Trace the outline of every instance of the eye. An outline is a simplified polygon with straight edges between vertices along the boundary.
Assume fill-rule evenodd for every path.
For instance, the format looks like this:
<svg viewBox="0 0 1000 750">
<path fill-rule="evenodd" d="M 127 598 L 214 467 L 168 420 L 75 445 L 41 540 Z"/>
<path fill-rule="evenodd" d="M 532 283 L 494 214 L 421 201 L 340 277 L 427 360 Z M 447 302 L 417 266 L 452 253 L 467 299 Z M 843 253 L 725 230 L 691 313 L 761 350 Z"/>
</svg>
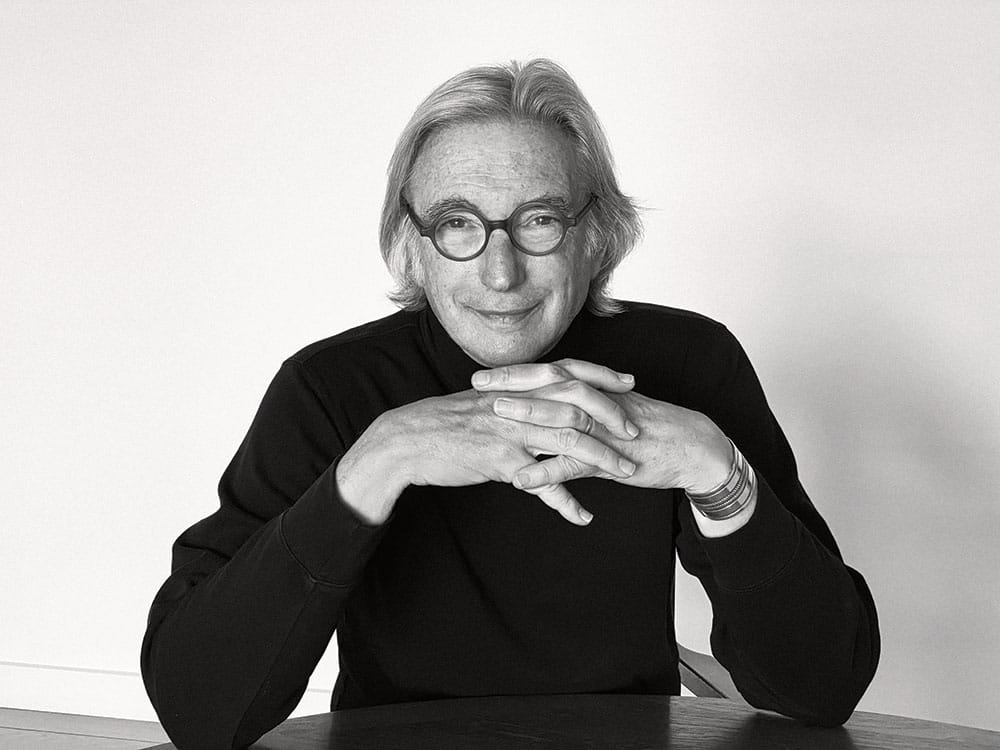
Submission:
<svg viewBox="0 0 1000 750">
<path fill-rule="evenodd" d="M 543 227 L 558 221 L 558 217 L 548 214 L 540 214 L 529 218 L 529 224 Z"/>
<path fill-rule="evenodd" d="M 475 215 L 465 211 L 461 211 L 451 210 L 441 215 L 437 218 L 433 222 L 436 227 L 438 232 L 465 232 L 478 226 L 479 222 Z"/>
<path fill-rule="evenodd" d="M 517 219 L 517 224 L 520 230 L 530 232 L 535 232 L 552 230 L 556 230 L 560 228 L 562 224 L 562 218 L 556 213 L 549 209 L 542 207 L 532 207 L 520 215 Z"/>
</svg>

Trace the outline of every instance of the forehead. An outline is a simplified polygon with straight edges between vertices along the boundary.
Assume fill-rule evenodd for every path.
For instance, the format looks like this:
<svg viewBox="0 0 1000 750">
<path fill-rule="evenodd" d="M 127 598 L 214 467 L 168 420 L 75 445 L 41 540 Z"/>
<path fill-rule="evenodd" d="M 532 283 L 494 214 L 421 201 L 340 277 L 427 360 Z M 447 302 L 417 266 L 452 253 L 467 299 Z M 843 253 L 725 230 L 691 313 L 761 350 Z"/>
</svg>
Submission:
<svg viewBox="0 0 1000 750">
<path fill-rule="evenodd" d="M 450 126 L 432 134 L 424 144 L 414 164 L 409 185 L 410 197 L 417 211 L 423 209 L 433 202 L 445 198 L 460 198 L 480 206 L 483 210 L 509 210 L 520 203 L 544 196 L 560 196 L 570 201 L 573 193 L 574 163 L 572 146 L 567 136 L 555 128 L 533 122 L 474 122 Z"/>
</svg>

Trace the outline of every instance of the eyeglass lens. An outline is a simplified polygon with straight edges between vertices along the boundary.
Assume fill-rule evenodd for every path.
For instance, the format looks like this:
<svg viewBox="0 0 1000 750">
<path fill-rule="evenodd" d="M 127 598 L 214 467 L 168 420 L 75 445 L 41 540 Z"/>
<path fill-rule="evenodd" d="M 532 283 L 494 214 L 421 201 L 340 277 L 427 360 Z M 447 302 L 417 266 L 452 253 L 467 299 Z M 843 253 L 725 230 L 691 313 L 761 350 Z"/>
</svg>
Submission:
<svg viewBox="0 0 1000 750">
<path fill-rule="evenodd" d="M 516 211 L 509 220 L 511 238 L 516 245 L 531 253 L 542 254 L 558 246 L 566 231 L 564 217 L 550 206 L 542 204 L 527 204 Z M 475 255 L 483 248 L 487 239 L 487 231 L 481 218 L 472 212 L 459 209 L 447 213 L 435 223 L 434 239 L 439 248 L 446 254 L 454 258 L 463 258 Z"/>
</svg>

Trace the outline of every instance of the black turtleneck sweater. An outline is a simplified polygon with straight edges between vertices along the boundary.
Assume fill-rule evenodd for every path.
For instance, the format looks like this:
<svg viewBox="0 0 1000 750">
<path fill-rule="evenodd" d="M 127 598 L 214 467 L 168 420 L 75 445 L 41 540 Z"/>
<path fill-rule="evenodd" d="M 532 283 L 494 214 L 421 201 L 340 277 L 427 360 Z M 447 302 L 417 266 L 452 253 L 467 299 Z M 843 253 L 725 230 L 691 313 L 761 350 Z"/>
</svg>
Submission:
<svg viewBox="0 0 1000 750">
<path fill-rule="evenodd" d="M 308 346 L 285 362 L 267 390 L 255 419 L 219 485 L 220 509 L 184 532 L 174 544 L 172 572 L 154 600 L 143 645 L 142 670 L 148 693 L 168 734 L 179 748 L 231 748 L 249 744 L 292 712 L 331 636 L 337 634 L 341 669 L 331 704 L 333 709 L 426 699 L 505 694 L 614 693 L 678 694 L 679 684 L 672 606 L 674 555 L 703 583 L 713 607 L 712 649 L 750 703 L 811 722 L 834 724 L 846 720 L 874 674 L 880 648 L 875 607 L 862 576 L 844 565 L 832 536 L 798 481 L 794 459 L 741 347 L 724 326 L 691 312 L 627 302 L 627 311 L 610 318 L 581 313 L 545 361 L 574 357 L 635 374 L 637 393 L 706 413 L 734 442 L 757 472 L 760 496 L 750 523 L 727 537 L 708 540 L 699 533 L 682 492 L 635 488 L 600 479 L 575 480 L 567 487 L 596 517 L 587 528 L 571 525 L 532 496 L 498 482 L 462 488 L 411 487 L 402 494 L 389 521 L 378 527 L 364 525 L 339 498 L 335 478 L 336 462 L 379 414 L 414 401 L 469 389 L 471 373 L 482 368 L 459 349 L 430 311 L 401 312 Z"/>
</svg>

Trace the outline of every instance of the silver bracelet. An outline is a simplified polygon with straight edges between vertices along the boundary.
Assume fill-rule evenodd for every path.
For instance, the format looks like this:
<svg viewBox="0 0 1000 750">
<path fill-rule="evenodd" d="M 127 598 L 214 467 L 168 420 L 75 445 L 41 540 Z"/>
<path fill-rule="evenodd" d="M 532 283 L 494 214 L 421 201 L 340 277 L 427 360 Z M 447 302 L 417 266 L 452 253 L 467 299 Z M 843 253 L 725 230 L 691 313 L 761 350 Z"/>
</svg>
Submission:
<svg viewBox="0 0 1000 750">
<path fill-rule="evenodd" d="M 733 461 L 729 476 L 719 487 L 707 493 L 695 493 L 685 492 L 693 507 L 705 517 L 714 520 L 725 520 L 734 516 L 744 509 L 750 501 L 756 491 L 756 478 L 753 470 L 734 444 L 730 441 L 733 451 Z"/>
</svg>

